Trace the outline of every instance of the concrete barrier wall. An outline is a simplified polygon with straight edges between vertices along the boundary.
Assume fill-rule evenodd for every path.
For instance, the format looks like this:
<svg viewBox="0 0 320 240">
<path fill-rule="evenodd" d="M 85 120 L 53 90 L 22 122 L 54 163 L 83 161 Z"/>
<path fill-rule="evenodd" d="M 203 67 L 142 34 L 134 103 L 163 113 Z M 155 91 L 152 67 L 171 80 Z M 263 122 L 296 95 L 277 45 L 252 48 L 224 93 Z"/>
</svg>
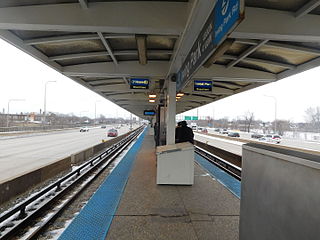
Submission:
<svg viewBox="0 0 320 240">
<path fill-rule="evenodd" d="M 310 154 L 281 148 L 252 143 L 243 146 L 242 169 L 240 220 L 240 240 L 258 239 L 261 240 L 299 240 L 303 239 L 314 240 L 319 239 L 320 233 L 320 154 Z"/>
<path fill-rule="evenodd" d="M 58 161 L 54 163 L 48 165 L 41 168 L 25 174 L 8 181 L 0 184 L 0 205 L 4 203 L 12 198 L 17 196 L 25 192 L 31 188 L 55 176 L 60 173 L 71 169 L 71 156 L 66 158 Z"/>
<path fill-rule="evenodd" d="M 130 132 L 115 138 L 111 139 L 106 142 L 98 144 L 94 146 L 72 155 L 68 157 L 33 171 L 25 174 L 16 178 L 0 184 L 0 205 L 19 195 L 24 193 L 33 187 L 47 180 L 56 176 L 60 173 L 65 171 L 69 171 L 73 165 L 80 165 L 85 161 L 101 152 L 101 151 L 119 141 L 129 135 L 132 132 Z"/>
<path fill-rule="evenodd" d="M 92 157 L 96 155 L 106 148 L 111 146 L 117 142 L 121 140 L 130 134 L 131 132 L 128 133 L 115 138 L 109 140 L 105 142 L 101 143 L 82 151 L 71 155 L 71 164 L 74 165 L 80 165 L 87 160 Z"/>
</svg>

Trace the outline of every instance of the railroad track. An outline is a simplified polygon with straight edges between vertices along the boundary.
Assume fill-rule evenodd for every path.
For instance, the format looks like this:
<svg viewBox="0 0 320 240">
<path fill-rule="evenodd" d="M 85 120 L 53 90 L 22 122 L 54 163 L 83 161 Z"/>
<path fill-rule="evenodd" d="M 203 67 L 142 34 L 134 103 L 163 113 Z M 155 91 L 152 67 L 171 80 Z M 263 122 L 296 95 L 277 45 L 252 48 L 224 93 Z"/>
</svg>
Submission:
<svg viewBox="0 0 320 240">
<path fill-rule="evenodd" d="M 91 159 L 63 177 L 26 199 L 9 210 L 0 215 L 0 240 L 11 239 L 23 239 L 30 240 L 35 239 L 46 230 L 51 223 L 60 216 L 65 209 L 103 172 L 107 169 L 110 164 L 135 140 L 144 129 L 144 127 L 140 127 L 129 135 L 100 154 Z M 40 221 L 36 219 L 41 219 L 41 223 Z M 23 238 L 21 234 L 23 231 Z"/>
<path fill-rule="evenodd" d="M 195 146 L 195 152 L 203 157 L 210 162 L 226 172 L 235 178 L 241 181 L 241 171 L 242 169 L 238 166 L 237 166 L 222 158 L 217 156 L 210 152 L 198 146 Z"/>
</svg>

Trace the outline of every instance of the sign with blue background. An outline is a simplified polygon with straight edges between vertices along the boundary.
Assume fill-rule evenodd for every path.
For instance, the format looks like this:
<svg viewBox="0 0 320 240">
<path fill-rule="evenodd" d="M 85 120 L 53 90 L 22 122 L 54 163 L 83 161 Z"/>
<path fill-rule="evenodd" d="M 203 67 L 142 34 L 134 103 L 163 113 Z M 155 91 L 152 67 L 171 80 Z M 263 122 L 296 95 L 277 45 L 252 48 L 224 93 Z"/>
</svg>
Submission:
<svg viewBox="0 0 320 240">
<path fill-rule="evenodd" d="M 212 90 L 212 81 L 206 80 L 194 80 L 194 91 L 203 92 L 211 92 Z"/>
<path fill-rule="evenodd" d="M 238 0 L 219 0 L 216 5 L 214 9 L 214 34 L 213 43 L 214 45 L 218 45 L 224 37 L 225 36 L 229 33 L 230 29 L 232 29 L 239 19 L 240 17 L 240 1 Z"/>
<path fill-rule="evenodd" d="M 131 78 L 130 81 L 130 89 L 149 89 L 149 79 L 145 78 Z"/>
<path fill-rule="evenodd" d="M 145 116 L 155 116 L 155 111 L 153 110 L 145 110 L 144 113 Z"/>
<path fill-rule="evenodd" d="M 243 18 L 244 0 L 218 0 L 213 10 L 204 25 L 199 35 L 194 43 L 183 64 L 178 73 L 177 82 L 177 91 L 181 90 L 192 76 L 202 65 L 227 36 L 240 22 Z"/>
</svg>

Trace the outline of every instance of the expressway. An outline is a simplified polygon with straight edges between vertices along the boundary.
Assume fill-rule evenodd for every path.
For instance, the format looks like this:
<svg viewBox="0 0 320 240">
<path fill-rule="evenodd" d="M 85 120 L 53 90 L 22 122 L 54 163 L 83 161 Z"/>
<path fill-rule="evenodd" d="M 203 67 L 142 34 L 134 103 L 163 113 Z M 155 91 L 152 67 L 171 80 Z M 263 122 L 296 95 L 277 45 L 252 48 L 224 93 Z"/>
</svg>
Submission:
<svg viewBox="0 0 320 240">
<path fill-rule="evenodd" d="M 79 129 L 68 130 L 64 131 L 51 132 L 35 135 L 26 135 L 16 136 L 12 138 L 0 137 L 0 183 L 33 170 L 69 156 L 73 154 L 98 144 L 101 143 L 102 139 L 112 139 L 106 136 L 107 130 L 113 127 L 110 124 L 106 129 L 98 128 L 90 128 L 88 132 L 79 132 Z M 119 136 L 129 131 L 129 126 L 124 126 L 118 129 Z M 138 126 L 132 126 L 135 128 Z"/>
<path fill-rule="evenodd" d="M 242 156 L 242 145 L 248 142 L 252 142 L 263 143 L 271 144 L 277 146 L 281 146 L 295 148 L 305 150 L 317 151 L 320 152 L 320 143 L 318 142 L 305 141 L 301 140 L 285 138 L 282 138 L 280 144 L 271 143 L 267 142 L 262 142 L 256 139 L 250 138 L 251 134 L 240 132 L 240 138 L 230 138 L 225 135 L 219 134 L 214 133 L 213 130 L 209 129 L 209 135 L 203 134 L 199 132 L 194 132 L 195 136 L 195 140 L 197 140 L 208 144 L 228 151 L 238 155 Z"/>
</svg>

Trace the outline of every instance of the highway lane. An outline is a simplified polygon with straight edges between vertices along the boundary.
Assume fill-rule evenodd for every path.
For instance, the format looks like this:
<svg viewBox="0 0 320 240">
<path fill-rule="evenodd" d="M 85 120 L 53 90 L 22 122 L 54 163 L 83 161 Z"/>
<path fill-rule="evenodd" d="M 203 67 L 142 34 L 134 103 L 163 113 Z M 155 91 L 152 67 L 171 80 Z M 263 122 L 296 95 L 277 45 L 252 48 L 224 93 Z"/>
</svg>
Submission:
<svg viewBox="0 0 320 240">
<path fill-rule="evenodd" d="M 228 151 L 237 155 L 242 156 L 242 146 L 244 143 L 242 142 L 225 139 L 224 139 L 217 137 L 206 135 L 200 133 L 194 132 L 194 139 L 201 142 L 206 143 L 209 145 L 211 145 L 224 150 Z"/>
<path fill-rule="evenodd" d="M 96 128 L 90 128 L 88 132 L 79 132 L 79 129 L 55 132 L 51 132 L 39 135 L 27 135 L 11 138 L 10 139 L 0 138 L 0 183 L 33 170 L 69 156 L 80 151 L 98 144 L 102 142 L 102 139 L 112 139 L 106 136 L 107 130 L 113 127 L 108 125 L 106 129 Z M 129 131 L 129 126 L 124 126 L 118 129 L 119 135 L 123 134 Z"/>
<path fill-rule="evenodd" d="M 212 134 L 211 136 L 203 134 L 199 132 L 195 132 L 195 139 L 206 143 L 213 146 L 226 150 L 238 155 L 242 156 L 242 145 L 246 143 L 235 140 L 241 139 L 259 143 L 266 143 L 271 144 L 276 146 L 280 146 L 291 147 L 300 149 L 316 151 L 320 152 L 320 143 L 316 142 L 306 141 L 294 139 L 282 138 L 281 143 L 279 144 L 266 142 L 262 142 L 256 139 L 251 139 L 251 134 L 240 132 L 240 138 L 229 139 L 222 138 L 221 136 L 225 137 L 227 135 L 218 134 L 214 133 L 209 130 L 209 133 Z"/>
</svg>

